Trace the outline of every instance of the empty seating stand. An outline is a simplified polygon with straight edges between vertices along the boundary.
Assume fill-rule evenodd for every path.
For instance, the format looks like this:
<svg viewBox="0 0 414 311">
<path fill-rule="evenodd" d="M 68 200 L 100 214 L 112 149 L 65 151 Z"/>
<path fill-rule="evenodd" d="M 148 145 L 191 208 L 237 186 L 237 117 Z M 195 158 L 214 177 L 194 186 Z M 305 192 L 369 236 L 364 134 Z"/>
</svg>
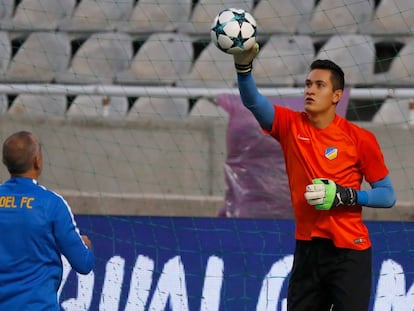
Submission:
<svg viewBox="0 0 414 311">
<path fill-rule="evenodd" d="M 134 57 L 129 68 L 116 74 L 115 82 L 119 84 L 165 85 L 173 85 L 180 75 L 188 73 L 191 70 L 194 53 L 191 39 L 187 35 L 178 33 L 154 33 L 146 40 Z"/>
<path fill-rule="evenodd" d="M 32 32 L 22 44 L 15 55 L 13 56 L 7 69 L 0 77 L 0 82 L 15 82 L 48 83 L 52 82 L 57 75 L 65 71 L 71 59 L 71 47 L 69 38 L 66 33 L 50 32 Z"/>
<path fill-rule="evenodd" d="M 87 119 L 91 117 L 109 118 L 116 119 L 122 119 L 126 116 L 128 109 L 128 101 L 126 97 L 120 96 L 104 96 L 96 95 L 92 96 L 88 95 L 78 95 L 75 99 L 71 104 L 66 114 L 70 118 Z"/>
<path fill-rule="evenodd" d="M 116 26 L 118 22 L 127 19 L 131 13 L 134 4 L 134 0 L 82 0 L 75 9 L 71 17 L 64 20 L 59 24 L 59 30 L 62 31 L 71 33 L 73 38 L 82 37 L 88 34 L 116 30 Z"/>
<path fill-rule="evenodd" d="M 258 27 L 258 36 L 268 36 L 282 34 L 295 34 L 299 29 L 308 27 L 308 22 L 312 15 L 313 7 L 313 1 L 303 0 L 292 0 L 288 1 L 284 0 L 260 0 L 255 7 L 252 13 L 256 20 Z"/>
<path fill-rule="evenodd" d="M 26 94 L 19 94 L 13 101 L 7 113 L 16 117 L 54 117 L 58 116 L 62 117 L 65 113 L 67 108 L 67 99 L 65 95 L 48 95 Z"/>
<path fill-rule="evenodd" d="M 312 61 L 315 55 L 315 50 L 311 36 L 301 35 L 273 35 L 261 49 L 259 54 L 255 62 L 255 65 L 253 70 L 257 84 L 260 86 L 293 86 L 297 76 L 301 76 L 307 72 Z"/>
<path fill-rule="evenodd" d="M 192 0 L 139 0 L 133 9 L 132 12 L 128 18 L 121 20 L 116 23 L 116 28 L 120 31 L 126 32 L 135 35 L 148 35 L 159 32 L 173 32 L 180 28 L 190 17 L 192 6 Z"/>
<path fill-rule="evenodd" d="M 365 29 L 372 15 L 374 8 L 374 0 L 366 0 L 362 1 L 358 0 L 321 0 L 315 8 L 310 21 L 308 25 L 304 25 L 299 31 L 301 33 L 316 35 L 331 35 L 349 33 L 355 33 L 359 32 L 359 29 Z"/>
<path fill-rule="evenodd" d="M 361 32 L 364 33 L 376 36 L 394 36 L 398 35 L 411 36 L 414 34 L 414 2 L 411 0 L 381 0 L 366 28 L 361 28 Z"/>
<path fill-rule="evenodd" d="M 11 33 L 12 37 L 19 37 L 25 34 L 35 31 L 55 31 L 61 22 L 69 18 L 72 14 L 76 4 L 76 0 L 22 0 L 18 5 L 12 18 L 5 20 L 3 27 L 8 29 Z"/>
<path fill-rule="evenodd" d="M 56 83 L 79 84 L 111 84 L 118 72 L 128 69 L 133 55 L 132 40 L 128 34 L 116 32 L 108 32 L 106 33 L 96 33 L 90 36 L 81 46 L 73 56 L 71 62 L 70 67 L 64 72 L 56 75 Z"/>
</svg>

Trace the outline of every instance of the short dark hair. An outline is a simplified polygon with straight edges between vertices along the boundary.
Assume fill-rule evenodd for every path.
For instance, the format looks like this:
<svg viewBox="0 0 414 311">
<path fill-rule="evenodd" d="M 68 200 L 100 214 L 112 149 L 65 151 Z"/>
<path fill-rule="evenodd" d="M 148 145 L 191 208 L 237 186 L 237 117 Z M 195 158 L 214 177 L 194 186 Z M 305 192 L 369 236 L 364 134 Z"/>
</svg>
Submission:
<svg viewBox="0 0 414 311">
<path fill-rule="evenodd" d="M 337 64 L 332 61 L 324 59 L 323 60 L 319 59 L 314 61 L 313 61 L 310 66 L 310 70 L 319 69 L 329 70 L 331 73 L 331 80 L 333 87 L 334 91 L 339 89 L 343 90 L 345 85 L 345 81 L 344 74 L 343 70 Z"/>
</svg>

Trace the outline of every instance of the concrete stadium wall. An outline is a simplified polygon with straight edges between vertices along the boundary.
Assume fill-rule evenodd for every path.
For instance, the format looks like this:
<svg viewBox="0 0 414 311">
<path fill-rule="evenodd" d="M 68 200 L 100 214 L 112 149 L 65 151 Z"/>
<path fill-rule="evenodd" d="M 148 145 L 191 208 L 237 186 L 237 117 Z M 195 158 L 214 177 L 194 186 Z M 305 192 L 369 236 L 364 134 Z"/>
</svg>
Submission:
<svg viewBox="0 0 414 311">
<path fill-rule="evenodd" d="M 86 120 L 57 118 L 37 119 L 14 118 L 3 116 L 0 120 L 0 137 L 2 141 L 13 132 L 20 130 L 29 130 L 35 133 L 41 140 L 44 152 L 44 172 L 39 182 L 64 195 L 76 214 L 137 215 L 206 217 L 214 217 L 224 201 L 225 186 L 223 168 L 226 157 L 226 120 L 222 118 L 199 118 L 195 117 L 177 120 L 167 120 L 159 118 L 144 118 L 134 121 L 91 119 Z M 391 171 L 391 177 L 397 191 L 398 202 L 395 208 L 387 210 L 364 208 L 364 218 L 374 220 L 397 220 L 414 221 L 414 137 L 412 129 L 397 127 L 387 127 L 370 123 L 359 124 L 375 133 L 383 150 L 386 161 Z M 3 180 L 9 176 L 4 168 L 0 170 L 0 178 Z"/>
<path fill-rule="evenodd" d="M 38 136 L 43 146 L 44 168 L 40 182 L 55 191 L 72 194 L 77 192 L 79 197 L 84 198 L 86 193 L 90 197 L 88 205 L 82 203 L 83 208 L 78 212 L 111 213 L 121 213 L 126 203 L 132 201 L 131 197 L 140 197 L 149 195 L 154 198 L 161 197 L 224 197 L 224 178 L 223 167 L 226 157 L 226 120 L 222 118 L 208 118 L 190 117 L 183 119 L 141 118 L 137 121 L 126 121 L 110 119 L 87 119 L 43 118 L 29 119 L 3 116 L 0 120 L 0 137 L 2 141 L 13 132 L 20 130 L 30 130 Z M 124 203 L 102 208 L 102 203 L 108 203 L 106 198 L 119 199 Z M 0 172 L 0 177 L 3 181 L 9 175 L 4 167 Z"/>
<path fill-rule="evenodd" d="M 38 136 L 44 147 L 44 170 L 41 181 L 56 189 L 90 192 L 126 194 L 131 193 L 156 193 L 192 195 L 211 195 L 222 194 L 224 185 L 222 168 L 225 160 L 225 122 L 221 120 L 189 118 L 184 120 L 142 119 L 138 122 L 126 122 L 115 120 L 76 120 L 54 119 L 40 120 L 10 119 L 2 118 L 1 123 L 1 140 L 16 130 L 27 129 L 32 131 Z M 4 178 L 4 170 L 0 176 Z"/>
</svg>

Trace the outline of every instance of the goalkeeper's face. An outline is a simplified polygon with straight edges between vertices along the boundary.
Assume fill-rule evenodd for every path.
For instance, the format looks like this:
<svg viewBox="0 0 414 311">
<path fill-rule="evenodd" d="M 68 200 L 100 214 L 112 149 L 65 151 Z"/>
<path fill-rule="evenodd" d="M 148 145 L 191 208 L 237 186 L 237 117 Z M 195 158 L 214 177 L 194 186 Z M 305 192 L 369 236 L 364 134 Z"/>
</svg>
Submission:
<svg viewBox="0 0 414 311">
<path fill-rule="evenodd" d="M 304 108 L 306 112 L 310 114 L 315 115 L 325 114 L 334 115 L 336 110 L 336 105 L 339 101 L 342 95 L 342 90 L 334 90 L 333 85 L 331 79 L 331 74 L 330 70 L 320 69 L 314 69 L 309 73 L 305 82 L 304 97 Z"/>
</svg>

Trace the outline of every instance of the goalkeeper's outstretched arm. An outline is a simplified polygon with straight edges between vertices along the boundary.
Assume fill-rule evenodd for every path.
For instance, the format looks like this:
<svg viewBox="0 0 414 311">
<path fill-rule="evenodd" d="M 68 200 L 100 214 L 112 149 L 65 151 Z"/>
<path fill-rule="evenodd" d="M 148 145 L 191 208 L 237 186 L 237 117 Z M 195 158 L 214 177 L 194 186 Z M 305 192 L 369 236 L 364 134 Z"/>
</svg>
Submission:
<svg viewBox="0 0 414 311">
<path fill-rule="evenodd" d="M 243 104 L 251 111 L 263 129 L 270 131 L 272 127 L 275 112 L 273 106 L 258 90 L 252 75 L 251 73 L 252 69 L 252 64 L 254 59 L 258 53 L 259 49 L 259 45 L 257 44 L 251 49 L 239 54 L 234 54 L 234 59 L 238 80 L 238 86 Z"/>
<path fill-rule="evenodd" d="M 274 116 L 275 111 L 273 106 L 266 97 L 259 93 L 252 76 L 251 73 L 243 75 L 238 74 L 238 84 L 239 90 L 243 104 L 250 110 L 258 121 L 261 127 L 266 130 L 270 131 L 272 127 Z"/>
</svg>

